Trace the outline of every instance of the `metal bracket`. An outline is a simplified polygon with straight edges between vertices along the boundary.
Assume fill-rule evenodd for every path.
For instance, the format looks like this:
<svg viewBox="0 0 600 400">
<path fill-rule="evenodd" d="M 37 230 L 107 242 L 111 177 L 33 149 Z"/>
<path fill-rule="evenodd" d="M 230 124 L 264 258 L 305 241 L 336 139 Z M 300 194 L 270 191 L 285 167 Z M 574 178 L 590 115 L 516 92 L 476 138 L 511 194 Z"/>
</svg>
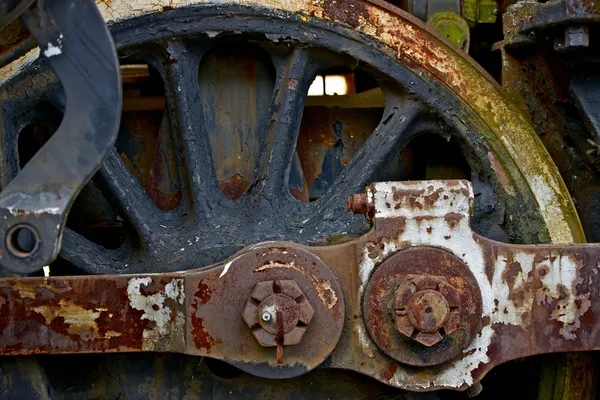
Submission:
<svg viewBox="0 0 600 400">
<path fill-rule="evenodd" d="M 415 391 L 446 389 L 464 390 L 477 382 L 495 366 L 509 360 L 543 353 L 599 350 L 597 293 L 600 289 L 600 245 L 516 245 L 492 241 L 473 232 L 469 226 L 474 192 L 467 181 L 377 182 L 348 202 L 352 209 L 368 216 L 373 228 L 365 236 L 337 246 L 307 247 L 289 243 L 264 243 L 250 247 L 217 266 L 171 274 L 0 279 L 0 355 L 72 353 L 162 351 L 218 358 L 258 376 L 277 378 L 298 376 L 326 362 L 327 367 L 353 370 L 399 388 Z"/>
<path fill-rule="evenodd" d="M 505 35 L 504 46 L 513 47 L 534 44 L 538 38 L 546 38 L 548 31 L 564 27 L 564 35 L 555 44 L 556 50 L 562 51 L 589 46 L 589 38 L 586 25 L 599 23 L 600 19 L 600 6 L 598 2 L 579 0 L 554 0 L 542 3 L 538 2 L 521 2 L 510 6 L 503 18 L 504 31 Z"/>
<path fill-rule="evenodd" d="M 77 194 L 101 165 L 116 140 L 121 112 L 121 85 L 118 60 L 111 36 L 93 0 L 38 0 L 37 5 L 23 14 L 22 19 L 40 47 L 41 52 L 60 79 L 66 96 L 66 107 L 63 120 L 57 131 L 43 147 L 0 194 L 0 264 L 11 271 L 23 274 L 35 272 L 55 259 L 60 249 L 60 245 L 67 214 Z"/>
</svg>

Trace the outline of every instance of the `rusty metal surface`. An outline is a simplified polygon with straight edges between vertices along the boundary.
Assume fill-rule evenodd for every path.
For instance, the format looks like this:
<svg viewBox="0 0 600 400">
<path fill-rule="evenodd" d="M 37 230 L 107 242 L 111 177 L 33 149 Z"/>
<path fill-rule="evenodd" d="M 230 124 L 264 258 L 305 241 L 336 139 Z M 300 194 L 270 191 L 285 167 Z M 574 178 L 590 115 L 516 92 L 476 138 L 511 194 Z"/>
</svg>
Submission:
<svg viewBox="0 0 600 400">
<path fill-rule="evenodd" d="M 220 266 L 177 274 L 13 279 L 0 280 L 1 354 L 21 354 L 67 352 L 164 351 L 221 359 L 257 376 L 281 378 L 300 375 L 320 365 L 329 357 L 328 367 L 351 369 L 391 385 L 418 392 L 444 388 L 465 389 L 478 381 L 494 366 L 512 359 L 536 354 L 600 349 L 600 310 L 593 304 L 600 282 L 598 267 L 600 247 L 593 245 L 514 245 L 491 241 L 472 232 L 468 223 L 474 194 L 466 181 L 377 183 L 367 188 L 367 201 L 374 209 L 372 232 L 357 240 L 337 246 L 305 248 L 291 244 L 270 242 L 251 247 Z M 437 343 L 405 337 L 402 305 L 408 304 L 409 322 L 421 333 L 438 333 L 444 337 Z M 432 320 L 426 320 L 427 306 L 421 311 L 422 301 L 449 306 Z M 285 334 L 301 326 L 304 336 L 286 341 Z M 256 329 L 274 335 L 274 344 L 260 333 Z M 445 320 L 459 311 L 459 323 Z M 301 314 L 296 304 L 310 303 Z M 268 300 L 279 292 L 287 298 Z M 415 290 L 404 290 L 412 284 Z"/>
<path fill-rule="evenodd" d="M 567 41 L 561 37 L 564 27 L 558 26 L 546 31 L 535 30 L 528 34 L 517 34 L 519 18 L 530 19 L 528 7 L 547 7 L 549 4 L 525 5 L 523 9 L 516 6 L 504 16 L 505 40 L 500 48 L 502 52 L 502 84 L 506 92 L 528 117 L 557 166 L 572 196 L 583 226 L 587 240 L 591 242 L 600 242 L 598 206 L 600 200 L 599 189 L 597 149 L 594 136 L 587 123 L 587 117 L 576 108 L 569 91 L 571 79 L 589 68 L 580 61 L 588 59 L 584 56 L 575 54 L 567 56 L 556 51 L 556 41 L 553 48 L 552 38 L 558 38 L 560 44 Z M 540 382 L 540 399 L 549 397 L 552 390 L 561 398 L 576 399 L 593 398 L 596 372 L 594 354 L 571 353 L 563 356 L 555 356 L 551 362 L 545 363 Z M 573 384 L 578 381 L 586 382 L 586 384 Z"/>
<path fill-rule="evenodd" d="M 509 45 L 523 45 L 544 36 L 544 30 L 561 26 L 565 27 L 569 25 L 576 24 L 594 23 L 600 21 L 600 4 L 592 0 L 555 0 L 543 3 L 535 2 L 521 2 L 508 7 L 507 12 L 504 16 L 503 21 L 505 32 L 505 42 Z"/>
<path fill-rule="evenodd" d="M 254 247 L 206 274 L 191 275 L 186 281 L 186 290 L 190 295 L 187 301 L 191 327 L 187 332 L 188 353 L 220 358 L 258 376 L 283 378 L 300 375 L 322 363 L 335 347 L 340 336 L 344 319 L 344 299 L 336 278 L 322 261 L 309 251 L 290 244 L 268 243 Z M 314 311 L 298 344 L 283 347 L 282 364 L 278 361 L 277 347 L 264 347 L 258 342 L 254 332 L 248 327 L 242 316 L 257 283 L 294 280 Z"/>
<path fill-rule="evenodd" d="M 546 161 L 547 156 L 527 123 L 507 100 L 496 85 L 483 71 L 450 46 L 437 34 L 406 13 L 382 1 L 357 1 L 348 7 L 337 7 L 331 1 L 286 0 L 265 3 L 249 0 L 235 2 L 224 0 L 216 2 L 201 0 L 184 1 L 174 5 L 166 0 L 149 3 L 114 0 L 110 2 L 99 2 L 98 6 L 108 22 L 117 22 L 158 11 L 172 11 L 184 5 L 207 6 L 227 6 L 232 4 L 286 12 L 298 15 L 305 22 L 324 20 L 349 27 L 381 42 L 401 62 L 422 73 L 439 81 L 454 93 L 485 121 L 479 130 L 485 140 L 506 151 L 507 160 L 502 160 L 508 176 L 517 179 L 523 179 L 542 208 L 543 216 L 553 240 L 565 243 L 582 237 L 570 199 L 552 164 Z M 5 81 L 20 71 L 38 55 L 33 51 L 21 60 L 0 70 L 0 80 Z M 546 211 L 557 207 L 566 218 L 557 218 L 555 213 Z M 543 188 L 552 188 L 550 193 Z"/>
<path fill-rule="evenodd" d="M 402 363 L 420 367 L 437 365 L 452 359 L 468 346 L 479 329 L 481 310 L 481 302 L 477 282 L 467 267 L 460 259 L 445 251 L 427 248 L 414 248 L 397 253 L 382 263 L 370 279 L 364 295 L 364 318 L 368 332 L 379 348 L 392 358 Z M 424 310 L 420 310 L 425 296 L 430 298 Z M 432 316 L 428 320 L 424 320 L 428 315 Z M 439 315 L 435 317 L 436 310 Z M 390 317 L 394 320 L 391 324 Z M 432 300 L 438 304 L 432 304 Z"/>
<path fill-rule="evenodd" d="M 5 279 L 0 282 L 0 340 L 3 355 L 16 355 L 50 353 L 160 351 L 183 351 L 183 332 L 185 325 L 183 301 L 183 278 L 177 274 L 158 276 L 134 277 L 129 276 L 53 278 L 49 279 L 39 278 Z"/>
<path fill-rule="evenodd" d="M 358 275 L 359 282 L 349 285 L 342 283 L 347 303 L 354 305 L 347 313 L 362 315 L 358 310 L 363 306 L 361 299 L 372 279 L 389 257 L 405 249 L 424 246 L 450 251 L 469 267 L 481 292 L 482 308 L 479 333 L 462 353 L 448 362 L 432 367 L 416 369 L 391 361 L 370 337 L 365 313 L 365 324 L 360 322 L 347 325 L 348 336 L 343 336 L 332 356 L 332 366 L 357 370 L 395 386 L 410 390 L 423 391 L 445 388 L 465 389 L 479 380 L 493 367 L 508 360 L 540 352 L 587 350 L 597 348 L 598 343 L 593 343 L 595 313 L 585 299 L 592 295 L 591 287 L 596 281 L 594 270 L 597 265 L 589 260 L 599 254 L 594 245 L 573 246 L 567 253 L 559 246 L 519 246 L 496 242 L 476 235 L 468 228 L 472 195 L 469 186 L 457 181 L 449 181 L 440 186 L 438 182 L 377 183 L 367 190 L 368 201 L 375 209 L 373 233 L 368 241 L 364 237 L 359 244 L 346 244 L 348 252 L 356 251 L 359 259 L 352 262 L 337 255 L 326 255 L 333 249 L 319 249 L 315 251 L 339 274 L 346 270 L 337 267 L 337 263 L 354 266 L 350 273 Z M 393 333 L 395 322 L 389 315 L 387 319 L 389 332 Z"/>
<path fill-rule="evenodd" d="M 268 377 L 287 377 L 300 375 L 320 365 L 333 349 L 339 338 L 343 324 L 343 297 L 336 280 L 327 267 L 312 253 L 288 244 L 273 243 L 258 246 L 223 265 L 205 272 L 195 271 L 178 274 L 105 276 L 62 278 L 7 279 L 0 281 L 0 352 L 5 355 L 113 352 L 161 351 L 203 355 L 222 359 L 256 375 Z M 282 338 L 286 350 L 276 350 L 269 345 L 264 348 L 256 339 L 256 333 L 246 325 L 244 315 L 247 301 L 257 283 L 264 282 L 277 282 L 280 292 L 292 297 L 299 305 L 294 323 Z M 285 307 L 272 303 L 276 322 Z M 263 341 L 268 341 L 265 330 L 260 336 Z"/>
<path fill-rule="evenodd" d="M 364 329 L 363 336 L 359 333 L 354 336 L 350 332 L 360 332 L 360 316 L 361 304 L 354 304 L 354 299 L 360 303 L 360 294 L 361 286 L 350 280 L 340 278 L 344 291 L 344 296 L 348 296 L 352 301 L 349 307 L 347 306 L 346 312 L 350 311 L 354 317 L 358 319 L 358 322 L 350 321 L 346 322 L 346 329 L 341 343 L 353 342 L 355 347 L 358 342 L 362 346 L 357 352 L 349 351 L 343 359 L 342 354 L 336 348 L 333 359 L 339 366 L 344 365 L 355 365 L 351 368 L 357 369 L 362 367 L 367 374 L 374 376 L 381 380 L 392 384 L 398 386 L 410 388 L 417 387 L 420 383 L 426 391 L 436 387 L 460 387 L 463 376 L 444 379 L 437 379 L 433 384 L 425 383 L 427 378 L 417 377 L 411 380 L 410 379 L 404 380 L 405 376 L 401 374 L 397 375 L 397 371 L 402 371 L 403 367 L 399 366 L 380 354 L 371 356 L 375 352 L 363 351 L 364 347 L 369 345 L 364 345 L 369 339 L 364 336 Z M 328 258 L 327 265 L 336 265 L 336 275 L 341 277 L 347 275 L 349 270 L 358 273 L 355 275 L 349 274 L 354 277 L 357 276 L 359 271 L 357 257 L 355 252 L 357 249 L 357 243 L 352 243 L 345 247 L 329 251 L 325 250 L 313 250 L 321 255 L 323 259 Z M 554 237 L 560 240 L 566 237 L 568 242 L 568 235 L 564 236 L 564 231 L 561 232 L 565 227 L 559 223 L 554 225 Z M 347 13 L 341 12 L 344 10 L 338 12 L 339 15 L 335 16 L 335 21 L 339 21 L 351 25 L 356 22 L 347 18 Z M 391 232 L 400 232 L 400 225 L 392 221 L 389 230 Z M 546 200 L 545 207 L 549 203 L 554 205 L 554 197 L 549 200 L 538 193 L 538 199 Z M 398 245 L 397 249 L 403 248 L 403 246 L 410 246 L 414 244 L 406 237 L 403 244 Z M 351 357 L 356 357 L 356 359 L 361 359 L 363 363 L 360 367 L 356 364 L 352 364 Z M 393 32 L 394 39 L 391 43 L 397 42 L 403 35 L 401 31 L 396 37 L 396 32 Z M 327 18 L 333 18 L 335 13 L 332 11 L 332 7 L 326 7 L 328 11 Z M 410 58 L 411 55 L 404 49 L 398 47 L 398 52 Z M 532 173 L 533 178 L 529 176 L 530 182 L 538 182 L 537 179 L 544 179 Z M 561 209 L 569 209 L 568 200 L 566 203 L 559 201 Z M 368 270 L 369 266 L 365 263 L 361 263 L 362 272 Z M 437 68 L 443 69 L 444 64 L 434 65 L 431 69 L 433 70 Z M 363 26 L 359 28 L 367 31 L 372 26 Z M 367 17 L 371 19 L 376 12 L 368 13 Z M 381 37 L 387 38 L 388 32 L 384 32 Z M 554 191 L 556 187 L 561 187 L 561 182 L 558 182 L 558 186 L 552 186 Z M 474 107 L 483 107 L 480 103 Z M 442 240 L 437 237 L 435 243 Z M 509 151 L 521 151 L 521 149 L 517 150 L 512 149 Z M 314 13 L 318 16 L 319 9 Z M 553 206 L 549 206 L 549 209 L 554 210 Z M 456 85 L 455 80 L 450 85 Z M 542 187 L 545 185 L 541 185 L 536 188 Z M 406 26 L 401 26 L 401 28 L 406 28 Z M 361 247 L 360 251 L 365 251 Z M 377 31 L 378 36 L 381 32 Z M 437 74 L 434 70 L 433 75 Z M 504 168 L 501 164 L 500 169 Z M 510 174 L 515 171 L 509 171 Z M 523 153 L 527 153 L 526 149 Z M 572 224 L 576 225 L 576 221 Z M 561 192 L 560 189 L 556 191 Z M 361 337 L 364 339 L 362 342 Z M 464 87 L 470 86 L 470 84 Z M 512 128 L 506 128 L 509 130 Z M 340 355 L 338 358 L 336 355 Z M 416 241 L 416 246 L 418 241 Z"/>
</svg>

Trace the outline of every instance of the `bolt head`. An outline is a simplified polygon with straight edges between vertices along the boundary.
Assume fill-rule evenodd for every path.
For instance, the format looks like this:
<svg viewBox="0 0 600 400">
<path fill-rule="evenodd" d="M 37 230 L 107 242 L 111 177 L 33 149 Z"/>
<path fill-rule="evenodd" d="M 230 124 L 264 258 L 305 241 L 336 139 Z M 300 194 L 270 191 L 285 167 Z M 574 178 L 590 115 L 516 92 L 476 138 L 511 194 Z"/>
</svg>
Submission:
<svg viewBox="0 0 600 400">
<path fill-rule="evenodd" d="M 272 347 L 277 345 L 277 337 L 283 334 L 283 345 L 293 345 L 299 343 L 314 315 L 314 310 L 299 286 L 294 280 L 283 280 L 278 282 L 270 281 L 265 281 L 257 283 L 244 309 L 242 316 L 247 325 L 251 328 L 253 334 L 262 347 Z M 277 294 L 274 289 L 277 285 Z"/>
<path fill-rule="evenodd" d="M 413 326 L 423 332 L 436 332 L 442 327 L 448 316 L 450 309 L 448 303 L 442 294 L 433 290 L 429 289 L 418 292 L 410 298 L 408 309 L 408 317 Z"/>
<path fill-rule="evenodd" d="M 265 322 L 270 322 L 272 318 L 270 313 L 265 311 L 266 312 L 263 312 L 261 316 L 261 320 Z"/>
<path fill-rule="evenodd" d="M 477 280 L 469 267 L 458 257 L 446 251 L 423 246 L 399 251 L 381 263 L 370 278 L 364 292 L 363 303 L 363 315 L 367 331 L 377 346 L 387 355 L 398 362 L 417 367 L 434 366 L 448 361 L 460 355 L 467 347 L 479 330 L 481 323 L 481 293 Z M 444 296 L 450 310 L 441 328 L 433 332 L 425 332 L 416 328 L 409 319 L 409 304 L 412 298 L 424 290 L 437 291 Z M 444 295 L 443 290 L 457 294 L 452 301 Z M 420 328 L 427 328 L 424 323 Z M 425 313 L 426 307 L 420 309 Z"/>
<path fill-rule="evenodd" d="M 408 338 L 413 339 L 426 346 L 432 346 L 444 339 L 439 330 L 443 327 L 446 334 L 450 334 L 458 329 L 460 325 L 460 305 L 458 292 L 442 277 L 427 275 L 407 275 L 395 291 L 394 308 L 395 325 L 399 333 Z"/>
<path fill-rule="evenodd" d="M 436 331 L 437 332 L 432 332 L 428 333 L 424 332 L 420 332 L 416 335 L 414 339 L 418 342 L 428 347 L 430 347 L 440 342 L 443 338 L 443 337 L 440 333 Z"/>
<path fill-rule="evenodd" d="M 288 333 L 297 326 L 299 318 L 299 307 L 295 300 L 283 294 L 275 294 L 268 297 L 259 304 L 258 308 L 258 312 L 261 317 L 259 323 L 264 330 L 275 335 Z M 266 321 L 263 317 L 267 316 Z"/>
</svg>

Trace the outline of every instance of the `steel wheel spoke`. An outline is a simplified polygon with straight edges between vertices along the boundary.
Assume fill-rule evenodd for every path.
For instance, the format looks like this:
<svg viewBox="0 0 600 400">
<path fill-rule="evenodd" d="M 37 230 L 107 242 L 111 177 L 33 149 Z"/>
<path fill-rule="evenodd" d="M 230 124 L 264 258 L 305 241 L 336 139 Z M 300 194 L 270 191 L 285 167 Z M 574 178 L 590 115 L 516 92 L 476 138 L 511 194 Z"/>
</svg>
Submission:
<svg viewBox="0 0 600 400">
<path fill-rule="evenodd" d="M 309 88 L 319 68 L 319 64 L 311 57 L 311 53 L 305 49 L 296 48 L 289 57 L 285 58 L 277 67 L 277 77 L 272 106 L 271 104 L 272 118 L 267 128 L 266 145 L 269 151 L 264 151 L 259 160 L 258 175 L 256 180 L 258 189 L 264 197 L 270 200 L 281 197 L 289 193 L 288 189 L 290 169 L 292 165 L 303 112 L 304 105 Z"/>
<path fill-rule="evenodd" d="M 137 180 L 131 173 L 114 148 L 104 163 L 97 176 L 96 180 L 100 187 L 110 194 L 111 200 L 115 201 L 122 217 L 128 221 L 145 242 L 149 241 L 153 231 L 156 232 L 159 224 L 164 223 L 161 217 L 161 211 L 157 209 Z"/>
<path fill-rule="evenodd" d="M 176 139 L 180 141 L 180 145 L 183 153 L 183 161 L 186 170 L 184 176 L 187 176 L 189 187 L 186 194 L 192 196 L 189 201 L 194 209 L 201 209 L 205 214 L 213 215 L 213 206 L 225 200 L 217 182 L 215 168 L 212 156 L 210 140 L 207 133 L 202 104 L 199 93 L 198 70 L 200 60 L 204 49 L 191 49 L 181 42 L 174 42 L 167 45 L 167 50 L 170 59 L 165 68 L 167 103 L 172 122 L 173 132 L 177 132 Z"/>
<path fill-rule="evenodd" d="M 120 250 L 109 250 L 92 242 L 80 235 L 69 229 L 65 229 L 63 236 L 60 257 L 65 260 L 84 271 L 91 274 L 101 274 L 118 273 L 122 272 L 119 267 L 122 262 L 120 260 L 123 254 Z"/>
<path fill-rule="evenodd" d="M 368 185 L 375 173 L 386 165 L 414 136 L 421 129 L 415 129 L 415 124 L 425 110 L 425 106 L 420 103 L 393 95 L 388 95 L 388 102 L 381 122 L 330 188 L 325 196 L 313 204 L 318 214 L 329 213 L 345 208 L 345 201 L 348 196 L 361 191 Z"/>
</svg>

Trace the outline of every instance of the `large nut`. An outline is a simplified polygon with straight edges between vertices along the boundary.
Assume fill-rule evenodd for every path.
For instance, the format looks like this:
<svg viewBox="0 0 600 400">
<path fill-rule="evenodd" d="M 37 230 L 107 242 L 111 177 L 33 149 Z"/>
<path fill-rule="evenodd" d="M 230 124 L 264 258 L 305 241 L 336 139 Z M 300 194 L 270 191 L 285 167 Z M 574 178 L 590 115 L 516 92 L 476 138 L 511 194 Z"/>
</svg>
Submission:
<svg viewBox="0 0 600 400">
<path fill-rule="evenodd" d="M 247 303 L 242 315 L 245 322 L 252 330 L 255 337 L 263 347 L 276 347 L 279 341 L 284 345 L 294 345 L 299 343 L 314 314 L 313 308 L 296 282 L 292 280 L 282 280 L 280 281 L 265 281 L 257 283 Z"/>
<path fill-rule="evenodd" d="M 477 281 L 467 265 L 460 259 L 447 251 L 430 247 L 419 247 L 400 251 L 384 261 L 377 267 L 365 289 L 363 308 L 365 324 L 370 336 L 381 350 L 395 360 L 409 365 L 422 367 L 437 365 L 461 356 L 479 330 L 481 319 L 481 294 Z"/>
<path fill-rule="evenodd" d="M 394 311 L 396 326 L 397 330 L 406 337 L 411 338 L 424 345 L 430 347 L 441 341 L 445 335 L 454 332 L 460 324 L 460 306 L 458 292 L 447 281 L 445 277 L 426 275 L 407 275 L 402 283 L 395 292 Z"/>
</svg>

